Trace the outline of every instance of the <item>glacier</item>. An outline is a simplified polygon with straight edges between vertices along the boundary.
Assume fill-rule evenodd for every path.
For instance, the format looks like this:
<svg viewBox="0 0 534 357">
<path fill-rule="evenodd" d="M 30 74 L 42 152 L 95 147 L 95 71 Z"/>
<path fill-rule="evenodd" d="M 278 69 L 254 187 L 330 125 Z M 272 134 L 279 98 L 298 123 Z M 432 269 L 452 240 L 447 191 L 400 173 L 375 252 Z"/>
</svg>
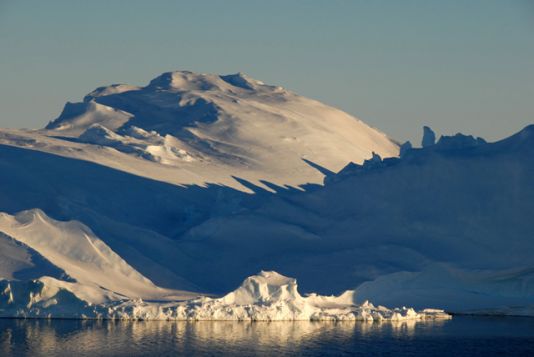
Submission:
<svg viewBox="0 0 534 357">
<path fill-rule="evenodd" d="M 492 143 L 467 134 L 437 135 L 429 128 L 424 130 L 424 146 L 400 145 L 379 131 L 341 111 L 277 86 L 270 86 L 242 74 L 223 76 L 179 71 L 162 74 L 146 86 L 112 85 L 95 89 L 79 103 L 68 103 L 58 118 L 39 130 L 0 129 L 0 236 L 0 268 L 5 314 L 67 315 L 111 318 L 151 316 L 189 316 L 199 303 L 206 310 L 195 317 L 232 314 L 243 319 L 276 318 L 277 305 L 261 298 L 233 306 L 221 299 L 247 276 L 261 277 L 258 271 L 277 271 L 297 278 L 303 295 L 292 295 L 289 305 L 280 308 L 292 317 L 353 316 L 360 319 L 364 306 L 367 315 L 388 318 L 396 311 L 363 304 L 367 300 L 379 306 L 412 306 L 415 314 L 431 314 L 432 306 L 453 313 L 508 314 L 532 315 L 534 296 L 534 221 L 530 218 L 534 208 L 534 126 L 528 126 L 509 137 Z M 352 303 L 344 292 L 354 290 Z M 329 310 L 339 303 L 340 311 Z M 326 299 L 332 292 L 339 297 Z"/>
<path fill-rule="evenodd" d="M 395 321 L 451 318 L 442 310 L 428 308 L 418 312 L 410 308 L 389 309 L 381 306 L 376 307 L 366 301 L 357 305 L 355 291 L 347 291 L 339 296 L 321 296 L 314 293 L 304 297 L 298 292 L 296 280 L 274 272 L 262 272 L 248 278 L 235 290 L 219 298 L 195 292 L 164 289 L 155 285 L 129 265 L 115 253 L 86 226 L 76 221 L 62 222 L 51 219 L 41 210 L 36 209 L 21 212 L 14 216 L 0 213 L 0 246 L 7 248 L 0 252 L 0 275 L 12 278 L 0 280 L 0 317 L 153 320 L 233 320 L 262 321 L 295 320 L 342 320 Z M 41 274 L 47 274 L 44 265 L 53 263 L 57 270 L 55 277 L 46 275 L 33 279 L 14 279 L 13 269 L 21 268 L 6 264 L 13 258 L 25 262 L 26 266 L 40 264 L 33 268 Z M 38 254 L 41 260 L 33 259 Z M 31 250 L 33 256 L 27 254 Z"/>
</svg>

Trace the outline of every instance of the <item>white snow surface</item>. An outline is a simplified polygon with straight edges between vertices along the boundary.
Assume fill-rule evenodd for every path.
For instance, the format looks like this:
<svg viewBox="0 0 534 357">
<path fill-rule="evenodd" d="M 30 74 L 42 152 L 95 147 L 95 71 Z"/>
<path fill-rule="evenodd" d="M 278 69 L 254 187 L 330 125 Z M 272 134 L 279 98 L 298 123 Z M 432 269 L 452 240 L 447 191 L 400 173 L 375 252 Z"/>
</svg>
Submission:
<svg viewBox="0 0 534 357">
<path fill-rule="evenodd" d="M 73 283 L 68 283 L 47 277 L 32 281 L 0 281 L 0 316 L 21 317 L 102 319 L 143 320 L 229 320 L 252 321 L 327 320 L 397 321 L 451 318 L 443 310 L 427 309 L 418 312 L 410 308 L 389 309 L 381 306 L 376 307 L 366 301 L 359 305 L 355 303 L 353 291 L 348 291 L 339 296 L 320 296 L 313 294 L 307 297 L 301 296 L 297 290 L 296 280 L 281 275 L 275 272 L 262 271 L 257 275 L 247 278 L 238 289 L 220 298 L 202 297 L 185 301 L 167 302 L 148 302 L 138 299 L 109 301 L 105 303 L 93 304 L 86 299 L 94 294 L 93 288 Z"/>
<path fill-rule="evenodd" d="M 325 187 L 302 192 L 275 186 L 276 194 L 250 185 L 256 194 L 251 195 L 224 186 L 180 187 L 150 180 L 83 161 L 63 158 L 33 150 L 1 146 L 0 167 L 10 175 L 0 176 L 1 209 L 12 213 L 3 216 L 4 228 L 0 237 L 0 266 L 3 279 L 24 281 L 49 276 L 68 286 L 80 279 L 85 287 L 100 283 L 89 270 L 85 278 L 62 258 L 63 250 L 48 252 L 23 234 L 25 227 L 11 215 L 27 207 L 40 207 L 55 219 L 44 219 L 51 223 L 75 218 L 84 224 L 84 230 L 96 231 L 100 240 L 116 253 L 118 262 L 122 261 L 144 278 L 132 279 L 134 289 L 127 285 L 119 293 L 135 291 L 131 298 L 144 296 L 164 300 L 166 296 L 187 296 L 186 291 L 217 293 L 228 290 L 245 276 L 264 268 L 287 272 L 297 277 L 306 291 L 337 292 L 356 287 L 359 297 L 387 306 L 439 307 L 454 312 L 529 314 L 534 296 L 532 226 L 530 215 L 534 208 L 533 169 L 530 159 L 534 152 L 533 127 L 528 127 L 512 137 L 493 143 L 462 135 L 443 137 L 435 144 L 422 149 L 410 149 L 399 159 L 381 159 L 376 155 L 362 166 L 350 165 L 337 174 L 328 175 Z M 122 277 L 139 275 L 109 268 L 109 273 Z M 100 296 L 99 301 L 113 299 L 114 293 Z M 58 233 L 51 233 L 46 239 L 53 240 Z M 142 291 L 155 291 L 152 297 Z M 153 290 L 153 285 L 167 288 Z M 85 239 L 71 238 L 79 243 Z"/>
<path fill-rule="evenodd" d="M 82 291 L 77 291 L 87 301 L 93 303 L 101 303 L 107 300 L 130 296 L 164 300 L 196 296 L 192 293 L 159 288 L 133 268 L 114 252 L 86 226 L 76 221 L 62 222 L 51 219 L 41 210 L 36 209 L 21 212 L 14 216 L 4 213 L 0 213 L 0 242 L 9 242 L 9 238 L 32 249 L 63 272 L 63 277 L 67 277 L 73 281 L 62 282 L 54 280 L 55 284 L 51 284 L 51 277 L 45 285 L 49 287 L 58 285 L 62 287 L 71 286 L 72 290 L 81 287 Z M 0 275 L 4 277 L 12 275 L 0 270 Z"/>
<path fill-rule="evenodd" d="M 134 269 L 115 253 L 86 226 L 76 221 L 62 222 L 51 219 L 41 210 L 36 209 L 21 212 L 14 216 L 0 212 L 0 247 L 7 248 L 1 252 L 2 269 L 0 275 L 4 277 L 0 282 L 0 317 L 85 318 L 163 320 L 341 320 L 392 321 L 450 318 L 443 311 L 427 309 L 419 312 L 405 308 L 391 310 L 381 306 L 375 307 L 365 300 L 360 306 L 356 304 L 354 291 L 347 291 L 339 296 L 322 296 L 314 294 L 304 297 L 297 291 L 297 281 L 274 272 L 262 272 L 245 280 L 240 287 L 220 298 L 212 298 L 193 292 L 165 289 L 158 287 Z M 33 261 L 22 248 L 32 249 L 63 273 L 58 277 L 47 276 L 26 280 L 13 279 L 13 267 L 6 258 L 27 263 L 14 268 L 25 268 Z"/>
<path fill-rule="evenodd" d="M 169 71 L 143 87 L 116 85 L 99 88 L 85 97 L 82 103 L 68 104 L 63 113 L 43 130 L 0 129 L 0 213 L 0 271 L 0 279 L 22 294 L 5 293 L 23 302 L 8 306 L 6 314 L 30 313 L 24 307 L 36 296 L 46 296 L 31 314 L 62 313 L 79 316 L 69 305 L 70 300 L 88 316 L 154 316 L 191 313 L 198 304 L 203 305 L 202 314 L 224 316 L 228 308 L 236 317 L 275 316 L 276 302 L 239 290 L 220 299 L 204 298 L 192 304 L 199 292 L 217 296 L 234 288 L 243 278 L 261 270 L 280 271 L 297 278 L 303 291 L 327 294 L 356 289 L 358 302 L 349 308 L 352 314 L 366 299 L 385 306 L 441 307 L 447 311 L 531 315 L 534 298 L 534 221 L 531 216 L 534 211 L 534 125 L 494 144 L 463 134 L 426 139 L 424 149 L 403 145 L 403 156 L 396 158 L 398 146 L 381 133 L 342 112 L 279 87 L 265 85 L 242 74 L 221 76 Z M 318 301 L 334 307 L 336 299 L 297 295 L 290 279 L 271 276 L 286 288 L 276 290 L 295 316 L 305 311 L 316 313 Z M 269 291 L 275 283 L 261 284 L 261 273 L 255 281 Z"/>
<path fill-rule="evenodd" d="M 363 162 L 374 151 L 383 157 L 398 156 L 398 146 L 384 134 L 348 114 L 314 100 L 303 97 L 283 88 L 264 84 L 241 73 L 224 76 L 177 71 L 162 74 L 143 87 L 116 85 L 99 88 L 86 96 L 81 103 L 67 103 L 61 115 L 46 126 L 46 130 L 29 131 L 13 130 L 0 130 L 0 143 L 31 148 L 64 156 L 91 161 L 146 177 L 177 184 L 193 184 L 220 183 L 243 190 L 248 190 L 232 177 L 239 177 L 263 186 L 261 179 L 281 185 L 297 186 L 309 183 L 321 183 L 324 175 L 303 160 L 308 160 L 330 171 L 337 171 L 350 162 Z"/>
</svg>

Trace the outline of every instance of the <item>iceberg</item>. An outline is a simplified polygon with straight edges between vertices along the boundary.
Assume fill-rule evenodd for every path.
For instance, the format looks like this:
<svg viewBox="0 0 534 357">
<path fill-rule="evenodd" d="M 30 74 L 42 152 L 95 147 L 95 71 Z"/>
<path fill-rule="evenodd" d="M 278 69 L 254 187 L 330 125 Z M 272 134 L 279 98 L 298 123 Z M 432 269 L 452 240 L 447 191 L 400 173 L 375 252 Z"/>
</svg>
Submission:
<svg viewBox="0 0 534 357">
<path fill-rule="evenodd" d="M 66 314 L 96 317 L 227 318 L 245 319 L 282 318 L 361 318 L 376 313 L 386 319 L 394 315 L 393 310 L 364 305 L 365 299 L 382 306 L 411 306 L 419 310 L 432 305 L 453 313 L 533 314 L 534 288 L 534 222 L 531 218 L 534 207 L 534 124 L 503 140 L 491 143 L 470 135 L 437 136 L 429 127 L 424 128 L 422 147 L 399 143 L 344 112 L 278 87 L 266 85 L 243 74 L 223 76 L 178 71 L 161 75 L 145 87 L 114 85 L 95 89 L 79 103 L 68 103 L 61 115 L 42 130 L 0 129 L 0 213 L 0 259 L 0 276 L 6 289 L 4 314 Z M 222 294 L 234 289 L 243 278 L 262 269 L 284 272 L 298 279 L 303 290 L 326 294 L 356 288 L 358 299 L 308 295 L 280 292 L 280 299 L 240 292 L 231 303 Z M 83 309 L 68 309 L 69 301 L 79 301 Z M 341 312 L 330 308 L 342 304 Z M 268 283 L 267 291 L 277 284 Z M 400 309 L 398 314 L 412 314 Z"/>
<path fill-rule="evenodd" d="M 0 317 L 39 318 L 117 319 L 124 320 L 185 320 L 189 321 L 208 320 L 264 321 L 398 321 L 436 319 L 450 319 L 450 315 L 439 309 L 426 309 L 419 311 L 406 307 L 391 309 L 381 306 L 375 306 L 367 300 L 360 304 L 355 303 L 355 291 L 347 291 L 338 296 L 324 296 L 313 294 L 303 296 L 298 292 L 296 280 L 272 271 L 262 271 L 258 275 L 250 276 L 235 290 L 219 298 L 204 296 L 182 301 L 144 301 L 140 299 L 121 299 L 115 294 L 107 292 L 108 301 L 94 304 L 90 301 L 95 295 L 96 288 L 71 282 L 66 282 L 47 277 L 25 282 L 0 280 Z"/>
</svg>

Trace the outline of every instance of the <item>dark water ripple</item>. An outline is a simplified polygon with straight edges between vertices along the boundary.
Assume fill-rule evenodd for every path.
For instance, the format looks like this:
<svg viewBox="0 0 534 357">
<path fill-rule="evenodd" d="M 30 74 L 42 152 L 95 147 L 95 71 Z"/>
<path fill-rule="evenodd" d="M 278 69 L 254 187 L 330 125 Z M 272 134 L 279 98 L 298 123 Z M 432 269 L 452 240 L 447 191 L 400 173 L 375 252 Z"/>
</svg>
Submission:
<svg viewBox="0 0 534 357">
<path fill-rule="evenodd" d="M 255 323 L 237 322 L 133 322 L 62 320 L 30 320 L 0 319 L 0 356 L 173 356 L 177 355 L 196 356 L 217 356 L 224 355 L 247 356 L 318 356 L 371 355 L 482 356 L 501 355 L 534 356 L 534 318 L 456 317 L 451 321 L 387 323 L 346 322 L 342 323 L 320 322 L 259 322 Z"/>
</svg>

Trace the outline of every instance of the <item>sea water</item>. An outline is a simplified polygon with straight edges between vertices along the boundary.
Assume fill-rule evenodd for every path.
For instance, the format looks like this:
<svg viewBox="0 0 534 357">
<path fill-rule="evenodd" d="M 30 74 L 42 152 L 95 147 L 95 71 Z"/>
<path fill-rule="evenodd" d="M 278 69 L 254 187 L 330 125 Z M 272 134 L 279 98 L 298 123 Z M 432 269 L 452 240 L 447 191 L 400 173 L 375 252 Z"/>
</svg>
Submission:
<svg viewBox="0 0 534 357">
<path fill-rule="evenodd" d="M 226 322 L 107 321 L 0 319 L 0 356 L 165 356 L 169 355 L 206 356 L 232 355 L 237 356 L 273 356 L 296 355 L 304 356 L 381 355 L 471 356 L 512 355 L 534 356 L 534 318 L 508 317 L 487 317 L 455 316 L 452 320 L 373 323 L 363 322 Z"/>
</svg>

